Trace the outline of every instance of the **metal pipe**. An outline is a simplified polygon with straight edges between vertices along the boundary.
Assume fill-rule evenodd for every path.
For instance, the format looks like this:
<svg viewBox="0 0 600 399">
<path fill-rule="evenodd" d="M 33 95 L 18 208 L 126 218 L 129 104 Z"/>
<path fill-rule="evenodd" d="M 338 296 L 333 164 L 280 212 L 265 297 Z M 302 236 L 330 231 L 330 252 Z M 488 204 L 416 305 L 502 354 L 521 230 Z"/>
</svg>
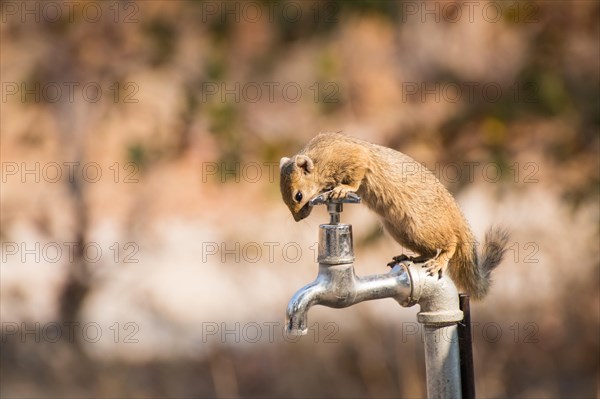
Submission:
<svg viewBox="0 0 600 399">
<path fill-rule="evenodd" d="M 462 398 L 459 349 L 458 341 L 457 322 L 463 319 L 463 314 L 459 307 L 459 299 L 457 290 L 451 279 L 446 274 L 440 279 L 436 276 L 429 276 L 424 268 L 419 265 L 415 265 L 410 268 L 413 279 L 413 298 L 420 306 L 420 311 L 417 315 L 417 320 L 424 325 L 427 390 L 428 398 Z"/>
<path fill-rule="evenodd" d="M 454 322 L 444 326 L 432 324 L 424 324 L 425 346 L 425 356 L 427 387 L 427 394 L 428 398 L 453 399 L 462 398 L 461 379 L 459 363 L 459 356 L 457 326 Z"/>
</svg>

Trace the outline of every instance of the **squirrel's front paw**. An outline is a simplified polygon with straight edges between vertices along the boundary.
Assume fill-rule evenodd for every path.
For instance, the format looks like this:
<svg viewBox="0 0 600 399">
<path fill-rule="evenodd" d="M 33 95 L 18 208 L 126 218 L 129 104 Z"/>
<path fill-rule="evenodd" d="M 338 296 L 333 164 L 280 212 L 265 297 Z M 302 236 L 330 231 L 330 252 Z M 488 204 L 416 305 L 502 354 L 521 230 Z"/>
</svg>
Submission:
<svg viewBox="0 0 600 399">
<path fill-rule="evenodd" d="M 346 197 L 348 193 L 352 191 L 346 186 L 341 185 L 343 186 L 338 186 L 332 189 L 329 198 L 335 200 L 341 199 Z"/>
</svg>

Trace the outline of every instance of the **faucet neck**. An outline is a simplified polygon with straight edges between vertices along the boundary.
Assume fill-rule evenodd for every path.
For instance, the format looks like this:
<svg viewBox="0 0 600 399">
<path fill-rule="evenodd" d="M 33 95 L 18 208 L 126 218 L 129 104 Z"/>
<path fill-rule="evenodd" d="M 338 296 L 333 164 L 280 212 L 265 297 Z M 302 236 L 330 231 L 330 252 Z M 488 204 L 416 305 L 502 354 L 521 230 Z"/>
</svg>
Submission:
<svg viewBox="0 0 600 399">
<path fill-rule="evenodd" d="M 330 224 L 324 224 L 320 225 L 319 234 L 318 259 L 319 264 L 324 265 L 335 265 L 353 263 L 354 261 L 352 226 L 348 224 L 334 223 Z"/>
<path fill-rule="evenodd" d="M 335 225 L 340 223 L 340 214 L 343 210 L 343 204 L 341 203 L 329 202 L 327 204 L 327 209 L 330 216 L 330 225 Z"/>
<path fill-rule="evenodd" d="M 320 193 L 309 201 L 310 206 L 321 205 L 325 204 L 330 215 L 330 225 L 340 224 L 340 214 L 343 210 L 343 203 L 360 203 L 361 201 L 360 197 L 354 192 L 349 192 L 344 198 L 332 199 L 331 200 L 331 196 L 334 190 L 331 190 Z"/>
</svg>

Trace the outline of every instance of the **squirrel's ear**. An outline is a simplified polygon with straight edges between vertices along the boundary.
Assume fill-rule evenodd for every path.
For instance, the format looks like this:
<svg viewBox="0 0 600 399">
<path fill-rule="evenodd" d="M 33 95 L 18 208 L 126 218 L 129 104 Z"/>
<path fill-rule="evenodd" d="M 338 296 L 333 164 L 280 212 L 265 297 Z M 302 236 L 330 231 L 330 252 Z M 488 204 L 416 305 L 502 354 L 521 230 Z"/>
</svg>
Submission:
<svg viewBox="0 0 600 399">
<path fill-rule="evenodd" d="M 295 161 L 297 166 L 305 171 L 305 173 L 311 173 L 314 167 L 313 162 L 310 158 L 304 155 L 297 155 Z"/>
<path fill-rule="evenodd" d="M 279 163 L 280 169 L 284 166 L 285 162 L 286 163 L 291 159 L 287 157 L 282 157 L 280 160 L 280 165 Z"/>
</svg>

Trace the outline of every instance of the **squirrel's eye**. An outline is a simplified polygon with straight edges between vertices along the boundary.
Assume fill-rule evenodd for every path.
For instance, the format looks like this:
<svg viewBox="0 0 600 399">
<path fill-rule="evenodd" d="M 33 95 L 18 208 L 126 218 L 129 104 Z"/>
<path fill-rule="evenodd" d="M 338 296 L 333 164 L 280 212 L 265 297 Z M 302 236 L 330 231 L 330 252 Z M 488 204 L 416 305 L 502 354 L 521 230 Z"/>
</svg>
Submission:
<svg viewBox="0 0 600 399">
<path fill-rule="evenodd" d="M 301 202 L 303 198 L 303 196 L 302 192 L 297 192 L 295 196 L 295 200 L 298 202 Z"/>
</svg>

